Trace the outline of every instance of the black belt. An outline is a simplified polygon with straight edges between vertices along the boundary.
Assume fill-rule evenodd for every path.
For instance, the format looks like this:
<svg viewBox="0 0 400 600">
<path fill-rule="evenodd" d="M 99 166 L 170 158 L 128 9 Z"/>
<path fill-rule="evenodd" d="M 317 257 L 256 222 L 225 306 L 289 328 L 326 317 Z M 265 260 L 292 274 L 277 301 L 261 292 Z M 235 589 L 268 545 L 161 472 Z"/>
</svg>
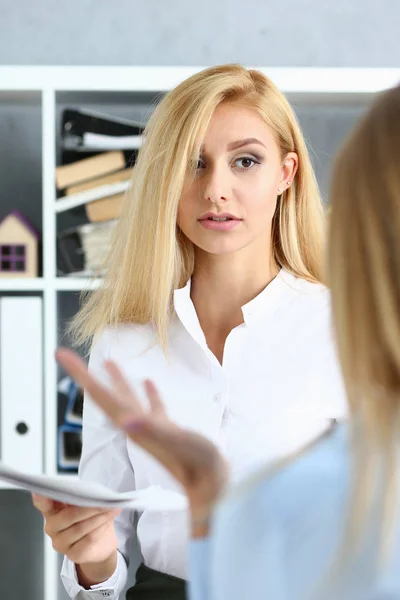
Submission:
<svg viewBox="0 0 400 600">
<path fill-rule="evenodd" d="M 134 586 L 127 591 L 126 600 L 186 600 L 186 583 L 183 579 L 154 570 L 141 564 L 136 573 L 136 582 Z"/>
</svg>

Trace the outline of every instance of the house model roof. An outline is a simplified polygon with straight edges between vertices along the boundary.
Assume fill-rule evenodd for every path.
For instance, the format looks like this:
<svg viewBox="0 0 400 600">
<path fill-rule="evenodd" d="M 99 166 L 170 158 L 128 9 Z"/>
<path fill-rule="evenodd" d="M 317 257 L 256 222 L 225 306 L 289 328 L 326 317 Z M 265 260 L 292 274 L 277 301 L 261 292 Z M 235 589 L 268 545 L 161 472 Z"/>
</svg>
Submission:
<svg viewBox="0 0 400 600">
<path fill-rule="evenodd" d="M 14 209 L 4 217 L 0 222 L 0 227 L 1 227 L 5 220 L 12 216 L 16 217 L 35 237 L 37 240 L 41 237 L 39 232 L 29 221 L 18 209 Z"/>
</svg>

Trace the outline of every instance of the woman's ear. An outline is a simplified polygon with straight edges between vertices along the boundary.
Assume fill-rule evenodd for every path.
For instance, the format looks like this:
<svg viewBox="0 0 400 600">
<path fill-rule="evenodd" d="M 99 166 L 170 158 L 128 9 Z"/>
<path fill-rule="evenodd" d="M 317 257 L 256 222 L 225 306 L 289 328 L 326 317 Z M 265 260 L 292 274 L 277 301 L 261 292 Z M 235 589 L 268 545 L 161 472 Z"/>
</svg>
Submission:
<svg viewBox="0 0 400 600">
<path fill-rule="evenodd" d="M 281 179 L 279 184 L 279 188 L 282 192 L 289 188 L 293 181 L 297 171 L 298 167 L 298 155 L 294 152 L 289 152 L 285 158 L 283 165 L 282 164 Z"/>
</svg>

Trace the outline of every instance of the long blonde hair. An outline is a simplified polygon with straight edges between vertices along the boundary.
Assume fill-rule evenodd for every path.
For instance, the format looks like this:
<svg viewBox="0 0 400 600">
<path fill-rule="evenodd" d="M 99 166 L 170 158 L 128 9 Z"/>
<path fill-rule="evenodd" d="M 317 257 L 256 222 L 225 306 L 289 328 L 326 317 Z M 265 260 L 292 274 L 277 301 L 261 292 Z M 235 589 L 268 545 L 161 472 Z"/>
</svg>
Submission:
<svg viewBox="0 0 400 600">
<path fill-rule="evenodd" d="M 270 80 L 257 70 L 248 70 L 238 64 L 207 68 L 184 81 L 164 97 L 156 108 L 145 130 L 145 139 L 135 166 L 131 184 L 116 230 L 113 244 L 104 266 L 105 278 L 101 288 L 85 297 L 83 305 L 71 324 L 70 332 L 76 344 L 83 344 L 108 325 L 114 326 L 120 323 L 153 324 L 162 347 L 166 350 L 168 326 L 174 290 L 185 285 L 192 275 L 194 263 L 194 246 L 177 227 L 177 210 L 189 165 L 198 155 L 202 140 L 214 111 L 221 102 L 240 102 L 255 111 L 273 131 L 280 146 L 282 159 L 291 151 L 298 153 L 299 165 L 293 184 L 280 196 L 272 225 L 272 244 L 276 262 L 297 276 L 312 281 L 321 281 L 323 268 L 324 213 L 315 177 L 302 133 L 288 101 Z"/>
<path fill-rule="evenodd" d="M 393 502 L 395 498 L 397 441 L 399 433 L 400 381 L 400 163 L 398 154 L 400 141 L 400 87 L 382 94 L 348 139 L 337 158 L 332 178 L 328 254 L 328 281 L 332 291 L 334 325 L 339 355 L 350 407 L 356 426 L 353 438 L 355 476 L 350 528 L 352 534 L 359 534 L 374 500 L 377 489 L 382 490 L 382 541 L 386 547 L 387 535 L 393 527 Z"/>
</svg>

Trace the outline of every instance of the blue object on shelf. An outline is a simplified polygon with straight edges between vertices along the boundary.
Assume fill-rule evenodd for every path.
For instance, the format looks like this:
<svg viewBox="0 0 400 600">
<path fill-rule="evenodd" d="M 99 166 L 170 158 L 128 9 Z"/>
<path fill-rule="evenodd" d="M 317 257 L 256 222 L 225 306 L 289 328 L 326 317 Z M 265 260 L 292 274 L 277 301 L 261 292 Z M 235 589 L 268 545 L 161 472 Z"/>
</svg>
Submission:
<svg viewBox="0 0 400 600">
<path fill-rule="evenodd" d="M 58 383 L 58 391 L 67 397 L 67 404 L 64 416 L 64 422 L 71 425 L 82 426 L 83 402 L 83 391 L 77 385 L 73 379 L 67 376 Z"/>
</svg>

